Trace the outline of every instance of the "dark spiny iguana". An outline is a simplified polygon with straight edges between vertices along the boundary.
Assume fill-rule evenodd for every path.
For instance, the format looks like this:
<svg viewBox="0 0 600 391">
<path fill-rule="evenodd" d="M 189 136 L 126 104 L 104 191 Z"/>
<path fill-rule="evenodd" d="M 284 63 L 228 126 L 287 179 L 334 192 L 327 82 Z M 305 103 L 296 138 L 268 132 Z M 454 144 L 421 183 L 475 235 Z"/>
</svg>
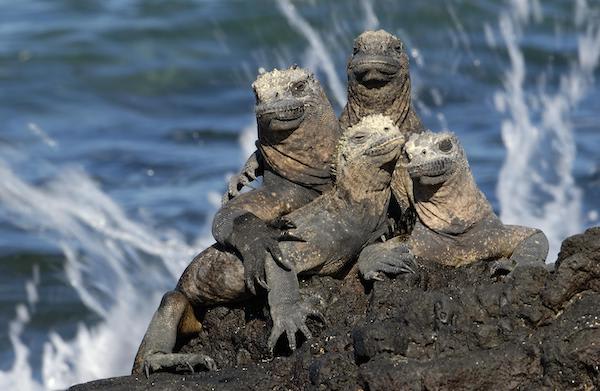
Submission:
<svg viewBox="0 0 600 391">
<path fill-rule="evenodd" d="M 383 30 L 376 31 L 365 31 L 354 40 L 353 54 L 350 58 L 347 67 L 348 85 L 347 96 L 348 100 L 340 117 L 340 123 L 343 129 L 355 124 L 364 116 L 374 114 L 383 114 L 390 117 L 399 128 L 401 132 L 409 134 L 424 131 L 423 125 L 413 109 L 411 97 L 411 86 L 409 70 L 409 59 L 402 41 L 393 35 Z"/>
<path fill-rule="evenodd" d="M 306 70 L 294 66 L 284 72 L 276 70 L 260 75 L 253 85 L 257 101 L 256 111 L 258 126 L 258 139 L 256 143 L 257 150 L 248 158 L 241 172 L 230 179 L 227 193 L 223 197 L 223 205 L 227 204 L 231 199 L 237 196 L 242 188 L 269 170 L 274 171 L 293 182 L 322 191 L 328 189 L 332 182 L 328 170 L 332 149 L 337 143 L 341 130 L 332 125 L 336 114 L 317 80 Z M 298 125 L 304 120 L 304 124 L 294 131 L 291 137 L 281 137 L 286 133 L 281 131 L 280 126 L 284 131 L 294 124 Z M 306 114 L 313 116 L 312 121 L 306 121 Z M 321 112 L 311 114 L 317 110 Z"/>
<path fill-rule="evenodd" d="M 213 235 L 217 242 L 239 252 L 245 264 L 247 286 L 254 294 L 256 282 L 266 287 L 264 281 L 264 256 L 266 252 L 272 253 L 277 259 L 281 259 L 278 248 L 278 233 L 267 227 L 265 222 L 286 214 L 306 204 L 331 187 L 332 179 L 330 167 L 333 162 L 340 132 L 333 109 L 320 84 L 311 73 L 295 66 L 283 71 L 275 70 L 259 75 L 253 85 L 256 98 L 256 114 L 258 129 L 258 139 L 257 146 L 263 161 L 264 179 L 261 187 L 243 194 L 223 205 L 213 219 Z"/>
<path fill-rule="evenodd" d="M 390 185 L 393 170 L 404 140 L 398 129 L 389 118 L 375 116 L 366 118 L 346 132 L 340 142 L 336 167 L 337 177 L 334 188 L 307 205 L 289 214 L 283 219 L 275 219 L 278 228 L 272 231 L 280 234 L 279 228 L 288 228 L 284 236 L 303 239 L 280 242 L 281 255 L 291 267 L 287 271 L 276 264 L 271 255 L 266 255 L 267 283 L 270 289 L 268 299 L 274 325 L 269 342 L 271 349 L 281 334 L 286 331 L 291 349 L 295 348 L 295 332 L 300 331 L 310 338 L 310 332 L 305 324 L 307 315 L 316 315 L 317 311 L 299 298 L 297 274 L 334 274 L 342 270 L 368 242 L 378 237 L 387 227 L 386 211 L 391 194 Z M 202 365 L 211 370 L 216 366 L 211 358 L 202 354 L 186 354 L 172 353 L 178 336 L 191 331 L 198 323 L 194 316 L 197 310 L 210 305 L 232 303 L 250 297 L 244 279 L 245 261 L 241 262 L 240 256 L 217 243 L 196 256 L 183 273 L 174 291 L 166 293 L 149 326 L 135 361 L 133 373 L 183 365 Z"/>
<path fill-rule="evenodd" d="M 382 272 L 395 274 L 406 264 L 406 259 L 414 256 L 452 266 L 459 266 L 482 260 L 508 258 L 512 265 L 534 264 L 543 266 L 548 252 L 548 241 L 543 232 L 538 229 L 512 225 L 504 225 L 494 213 L 490 204 L 476 185 L 463 149 L 457 137 L 449 132 L 435 133 L 427 132 L 417 135 L 412 135 L 404 147 L 404 156 L 400 164 L 405 166 L 409 176 L 402 184 L 403 190 L 415 208 L 418 216 L 417 222 L 407 241 L 403 242 L 397 238 L 374 245 L 379 250 L 363 251 L 358 262 L 361 273 L 365 279 L 380 279 Z M 386 257 L 384 253 L 393 254 Z"/>
</svg>

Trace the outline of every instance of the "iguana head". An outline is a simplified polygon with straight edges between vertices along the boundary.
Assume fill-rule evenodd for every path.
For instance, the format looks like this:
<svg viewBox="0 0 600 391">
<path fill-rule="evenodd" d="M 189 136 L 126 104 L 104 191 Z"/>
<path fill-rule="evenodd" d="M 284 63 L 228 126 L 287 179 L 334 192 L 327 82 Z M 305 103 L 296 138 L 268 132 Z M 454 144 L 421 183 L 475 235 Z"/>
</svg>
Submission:
<svg viewBox="0 0 600 391">
<path fill-rule="evenodd" d="M 340 140 L 338 148 L 338 154 L 336 170 L 338 174 L 338 181 L 342 180 L 341 175 L 350 175 L 355 178 L 362 176 L 373 182 L 380 176 L 383 181 L 388 180 L 388 185 L 396 162 L 401 152 L 401 146 L 404 141 L 404 137 L 397 126 L 393 123 L 392 119 L 381 114 L 365 116 L 360 122 L 346 130 Z"/>
<path fill-rule="evenodd" d="M 288 69 L 260 73 L 252 86 L 256 97 L 256 114 L 258 129 L 258 147 L 262 156 L 269 166 L 281 176 L 294 182 L 315 188 L 328 187 L 332 181 L 328 170 L 335 157 L 335 153 L 340 133 L 339 125 L 332 107 L 322 87 L 313 74 L 304 69 L 293 66 Z"/>
<path fill-rule="evenodd" d="M 324 105 L 329 107 L 329 102 L 325 99 L 323 90 L 319 82 L 309 71 L 295 66 L 285 70 L 275 70 L 260 74 L 252 85 L 256 98 L 256 105 L 255 109 L 258 124 L 261 129 L 284 133 L 294 131 L 305 121 L 309 121 L 322 110 Z"/>
<path fill-rule="evenodd" d="M 419 134 L 412 134 L 404 146 L 405 167 L 413 181 L 417 181 L 423 185 L 436 185 L 444 183 L 455 173 L 463 170 L 468 167 L 468 163 L 466 159 L 465 153 L 456 135 L 450 132 L 446 132 L 434 133 L 429 131 Z"/>
<path fill-rule="evenodd" d="M 353 54 L 349 61 L 347 69 L 350 84 L 361 92 L 376 95 L 384 93 L 388 94 L 394 89 L 400 88 L 408 77 L 408 66 L 409 60 L 402 41 L 393 35 L 383 30 L 376 31 L 365 31 L 356 38 L 354 42 Z"/>
</svg>

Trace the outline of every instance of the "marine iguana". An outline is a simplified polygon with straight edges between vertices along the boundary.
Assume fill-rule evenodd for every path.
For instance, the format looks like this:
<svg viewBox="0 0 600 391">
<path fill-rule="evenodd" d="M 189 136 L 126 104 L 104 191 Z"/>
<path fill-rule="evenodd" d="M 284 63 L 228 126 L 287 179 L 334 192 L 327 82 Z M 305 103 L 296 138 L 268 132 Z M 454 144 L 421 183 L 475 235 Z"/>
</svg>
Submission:
<svg viewBox="0 0 600 391">
<path fill-rule="evenodd" d="M 407 170 L 409 178 L 402 183 L 403 189 L 416 209 L 418 220 L 406 243 L 397 238 L 371 246 L 377 246 L 376 256 L 366 250 L 361 253 L 358 263 L 360 272 L 366 280 L 381 279 L 381 273 L 397 273 L 406 265 L 406 259 L 414 256 L 451 266 L 459 266 L 472 263 L 478 260 L 488 260 L 508 258 L 513 266 L 528 264 L 543 265 L 548 252 L 548 242 L 544 233 L 538 229 L 512 225 L 504 225 L 496 215 L 483 193 L 478 189 L 472 174 L 464 151 L 457 137 L 451 132 L 426 133 L 411 135 L 404 147 L 404 155 L 401 163 Z M 386 252 L 390 255 L 386 257 L 379 256 Z"/>
<path fill-rule="evenodd" d="M 348 62 L 347 69 L 348 82 L 347 103 L 340 117 L 340 125 L 344 129 L 358 122 L 364 116 L 374 114 L 383 114 L 390 117 L 403 133 L 417 133 L 425 130 L 413 108 L 411 97 L 411 86 L 409 68 L 409 59 L 402 41 L 395 36 L 384 30 L 365 31 L 354 40 L 353 53 Z"/>
<path fill-rule="evenodd" d="M 290 348 L 295 349 L 295 332 L 300 331 L 310 338 L 310 332 L 305 323 L 307 315 L 319 315 L 308 303 L 300 299 L 297 274 L 334 274 L 340 272 L 368 242 L 378 237 L 387 226 L 386 210 L 391 196 L 390 184 L 393 170 L 404 140 L 399 130 L 390 119 L 380 115 L 367 117 L 344 134 L 338 146 L 335 187 L 309 204 L 292 212 L 283 218 L 275 219 L 274 226 L 288 228 L 287 236 L 299 236 L 302 240 L 280 242 L 281 255 L 290 265 L 290 271 L 280 267 L 270 255 L 265 256 L 267 282 L 269 289 L 268 300 L 274 325 L 269 341 L 271 349 L 282 333 L 286 332 Z M 195 257 L 181 277 L 175 290 L 165 294 L 152 319 L 134 362 L 133 374 L 182 365 L 193 367 L 199 364 L 214 370 L 214 361 L 207 355 L 172 353 L 178 336 L 198 325 L 194 312 L 211 305 L 233 303 L 250 297 L 244 278 L 246 262 L 242 262 L 238 254 L 219 244 L 214 244 Z"/>
<path fill-rule="evenodd" d="M 293 66 L 286 70 L 276 70 L 260 74 L 252 86 L 256 96 L 256 114 L 258 130 L 257 146 L 263 163 L 264 179 L 261 187 L 240 195 L 235 199 L 225 204 L 215 215 L 213 223 L 213 235 L 217 242 L 239 252 L 245 264 L 246 284 L 252 293 L 256 292 L 255 283 L 266 287 L 264 280 L 264 260 L 266 252 L 270 252 L 278 259 L 282 259 L 278 246 L 280 232 L 268 227 L 265 222 L 286 214 L 308 203 L 331 187 L 332 179 L 330 167 L 333 162 L 340 134 L 340 129 L 332 107 L 320 84 L 312 74 L 303 69 Z"/>
<path fill-rule="evenodd" d="M 341 130 L 333 125 L 335 114 L 331 105 L 318 81 L 307 71 L 294 65 L 286 71 L 275 70 L 268 73 L 261 74 L 253 84 L 257 102 L 256 110 L 258 127 L 258 139 L 256 143 L 257 150 L 248 158 L 241 172 L 230 179 L 227 192 L 223 197 L 223 206 L 238 195 L 240 190 L 259 176 L 264 176 L 266 171 L 273 171 L 295 183 L 322 191 L 330 187 L 332 180 L 328 170 L 331 160 L 332 151 L 337 143 Z M 316 111 L 311 121 L 303 117 Z M 283 130 L 292 133 L 291 137 L 283 137 Z M 318 143 L 306 141 L 319 139 Z M 303 126 L 297 126 L 303 121 Z"/>
</svg>

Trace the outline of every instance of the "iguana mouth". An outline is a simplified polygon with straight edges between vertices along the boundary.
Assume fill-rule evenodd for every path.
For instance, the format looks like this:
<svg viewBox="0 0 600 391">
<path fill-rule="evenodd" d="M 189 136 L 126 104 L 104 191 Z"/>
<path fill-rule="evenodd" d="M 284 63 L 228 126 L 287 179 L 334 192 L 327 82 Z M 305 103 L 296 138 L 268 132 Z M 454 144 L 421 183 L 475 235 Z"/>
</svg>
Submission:
<svg viewBox="0 0 600 391">
<path fill-rule="evenodd" d="M 395 150 L 399 153 L 400 152 L 399 145 L 402 137 L 398 136 L 390 136 L 378 142 L 370 147 L 365 153 L 368 156 L 379 156 L 387 154 Z"/>
<path fill-rule="evenodd" d="M 444 176 L 452 166 L 452 160 L 448 158 L 441 158 L 435 160 L 420 164 L 414 166 L 410 164 L 407 166 L 407 170 L 411 178 L 428 177 L 432 178 Z"/>
<path fill-rule="evenodd" d="M 268 104 L 260 104 L 256 106 L 256 116 L 261 125 L 272 130 L 290 130 L 298 128 L 304 119 L 305 109 L 303 103 L 298 101 L 285 101 Z"/>
<path fill-rule="evenodd" d="M 354 74 L 357 81 L 362 85 L 369 89 L 383 87 L 391 81 L 400 69 L 400 63 L 396 60 L 390 57 L 382 55 L 358 55 L 353 58 L 350 64 L 350 68 Z"/>
</svg>

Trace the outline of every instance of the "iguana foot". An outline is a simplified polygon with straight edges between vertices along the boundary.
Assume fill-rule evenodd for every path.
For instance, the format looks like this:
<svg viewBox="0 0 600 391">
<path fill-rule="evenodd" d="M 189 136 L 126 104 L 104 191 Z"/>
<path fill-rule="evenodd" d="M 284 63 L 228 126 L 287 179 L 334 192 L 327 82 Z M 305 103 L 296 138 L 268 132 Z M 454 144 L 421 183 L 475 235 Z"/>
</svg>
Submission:
<svg viewBox="0 0 600 391">
<path fill-rule="evenodd" d="M 268 342 L 268 347 L 272 353 L 277 342 L 284 332 L 287 336 L 289 348 L 293 351 L 296 349 L 296 333 L 301 332 L 306 339 L 312 339 L 312 334 L 305 322 L 309 316 L 317 319 L 324 323 L 326 322 L 324 317 L 320 311 L 307 301 L 300 301 L 289 303 L 281 303 L 271 307 L 271 314 L 273 321 L 273 327 Z"/>
<path fill-rule="evenodd" d="M 147 379 L 149 377 L 150 373 L 170 369 L 175 371 L 188 370 L 193 373 L 195 372 L 194 368 L 201 367 L 206 370 L 217 370 L 217 366 L 214 360 L 210 357 L 206 355 L 197 353 L 155 353 L 147 356 L 143 364 L 143 368 Z"/>
<path fill-rule="evenodd" d="M 414 273 L 417 266 L 414 255 L 410 251 L 408 247 L 404 244 L 397 244 L 391 247 L 387 242 L 370 245 L 361 252 L 358 261 L 358 265 L 360 273 L 364 279 L 368 281 L 373 280 L 382 281 L 385 274 L 396 275 L 403 273 Z"/>
</svg>

